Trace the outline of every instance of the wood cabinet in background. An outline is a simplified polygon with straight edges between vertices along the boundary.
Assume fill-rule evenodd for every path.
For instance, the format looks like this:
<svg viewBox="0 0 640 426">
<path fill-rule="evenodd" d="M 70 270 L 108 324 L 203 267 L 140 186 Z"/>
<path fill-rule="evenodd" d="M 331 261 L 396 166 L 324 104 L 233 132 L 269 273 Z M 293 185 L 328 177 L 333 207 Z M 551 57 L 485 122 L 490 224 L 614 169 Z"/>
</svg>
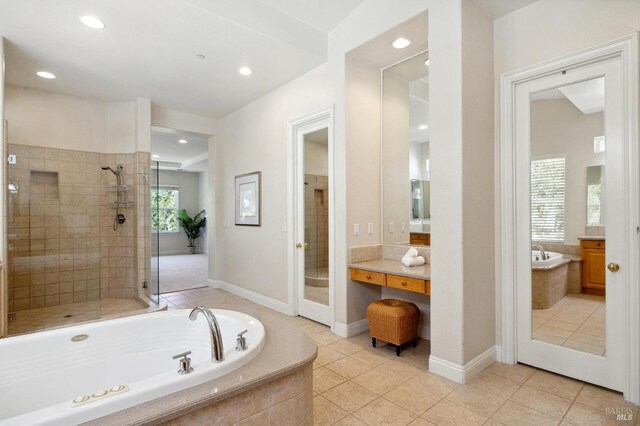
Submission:
<svg viewBox="0 0 640 426">
<path fill-rule="evenodd" d="M 583 266 L 582 275 L 582 289 L 584 293 L 604 295 L 606 286 L 606 261 L 605 250 L 606 248 L 604 240 L 580 240 L 580 252 Z"/>
<path fill-rule="evenodd" d="M 430 234 L 422 233 L 417 233 L 411 232 L 410 235 L 410 244 L 413 245 L 419 245 L 430 246 Z"/>
</svg>

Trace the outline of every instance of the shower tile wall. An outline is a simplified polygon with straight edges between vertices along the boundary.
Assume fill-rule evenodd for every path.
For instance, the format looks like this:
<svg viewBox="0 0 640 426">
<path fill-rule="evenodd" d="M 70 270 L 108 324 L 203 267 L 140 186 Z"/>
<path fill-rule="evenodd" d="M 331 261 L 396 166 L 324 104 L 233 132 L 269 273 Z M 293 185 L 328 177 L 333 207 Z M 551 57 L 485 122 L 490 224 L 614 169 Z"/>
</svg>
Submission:
<svg viewBox="0 0 640 426">
<path fill-rule="evenodd" d="M 101 170 L 102 165 L 124 164 L 125 183 L 133 185 L 135 154 L 113 155 L 8 144 L 9 153 L 17 155 L 16 164 L 8 166 L 8 181 L 15 186 L 16 192 L 8 195 L 8 220 L 9 242 L 8 265 L 9 287 L 9 311 L 14 311 L 107 298 L 129 298 L 137 296 L 134 230 L 136 222 L 134 208 L 124 209 L 128 221 L 115 232 L 111 228 L 115 211 L 109 204 L 115 200 L 115 193 L 107 191 L 107 187 L 116 183 L 114 174 Z M 128 196 L 132 201 L 134 190 Z"/>
<path fill-rule="evenodd" d="M 310 276 L 317 276 L 318 271 L 328 267 L 328 177 L 315 175 L 305 174 L 305 240 L 308 244 L 305 254 L 305 275 Z"/>
</svg>

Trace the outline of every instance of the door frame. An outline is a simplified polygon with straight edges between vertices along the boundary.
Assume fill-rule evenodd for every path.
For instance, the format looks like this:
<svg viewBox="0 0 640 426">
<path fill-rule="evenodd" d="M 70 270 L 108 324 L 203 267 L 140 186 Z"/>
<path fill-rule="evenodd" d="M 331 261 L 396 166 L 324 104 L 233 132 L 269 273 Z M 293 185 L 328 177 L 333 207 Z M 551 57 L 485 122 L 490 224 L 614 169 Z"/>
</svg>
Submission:
<svg viewBox="0 0 640 426">
<path fill-rule="evenodd" d="M 623 190 L 628 201 L 625 210 L 627 280 L 625 284 L 625 298 L 628 302 L 625 306 L 626 327 L 623 331 L 627 343 L 624 348 L 625 370 L 628 374 L 623 391 L 625 399 L 637 404 L 640 403 L 640 281 L 640 184 L 640 160 L 638 146 L 638 122 L 639 102 L 638 81 L 639 77 L 638 60 L 639 38 L 637 32 L 627 36 L 516 71 L 500 75 L 500 214 L 500 253 L 502 261 L 500 266 L 502 319 L 501 324 L 502 343 L 500 361 L 509 364 L 517 364 L 517 312 L 516 305 L 517 262 L 516 249 L 518 245 L 516 229 L 518 221 L 518 212 L 516 208 L 515 165 L 516 146 L 514 112 L 516 87 L 520 84 L 571 68 L 579 67 L 614 57 L 621 57 L 623 72 L 623 108 L 624 131 L 623 149 L 628 160 L 623 166 L 626 181 Z"/>
<path fill-rule="evenodd" d="M 288 258 L 288 302 L 290 315 L 295 316 L 299 315 L 298 290 L 298 285 L 297 281 L 298 269 L 296 242 L 296 234 L 298 226 L 297 214 L 300 204 L 304 200 L 298 200 L 297 187 L 297 176 L 298 138 L 303 134 L 303 129 L 325 121 L 328 125 L 328 184 L 329 194 L 328 198 L 329 204 L 328 214 L 329 230 L 329 296 L 330 326 L 333 333 L 335 325 L 335 267 L 336 263 L 335 248 L 335 157 L 334 130 L 334 106 L 333 105 L 322 110 L 288 121 L 287 151 L 287 221 L 283 230 L 287 230 Z"/>
</svg>

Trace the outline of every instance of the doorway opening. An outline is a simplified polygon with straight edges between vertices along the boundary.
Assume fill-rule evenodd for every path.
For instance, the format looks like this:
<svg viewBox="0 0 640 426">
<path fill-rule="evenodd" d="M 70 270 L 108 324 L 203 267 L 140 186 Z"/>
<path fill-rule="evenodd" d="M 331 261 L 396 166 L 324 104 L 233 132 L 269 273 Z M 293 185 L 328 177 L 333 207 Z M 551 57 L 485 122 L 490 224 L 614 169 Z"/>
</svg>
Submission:
<svg viewBox="0 0 640 426">
<path fill-rule="evenodd" d="M 151 281 L 150 292 L 155 295 L 164 294 L 208 286 L 209 243 L 206 220 L 209 202 L 209 154 L 208 147 L 211 136 L 169 128 L 152 127 L 151 138 L 151 187 L 150 191 L 152 248 L 151 259 Z"/>
</svg>

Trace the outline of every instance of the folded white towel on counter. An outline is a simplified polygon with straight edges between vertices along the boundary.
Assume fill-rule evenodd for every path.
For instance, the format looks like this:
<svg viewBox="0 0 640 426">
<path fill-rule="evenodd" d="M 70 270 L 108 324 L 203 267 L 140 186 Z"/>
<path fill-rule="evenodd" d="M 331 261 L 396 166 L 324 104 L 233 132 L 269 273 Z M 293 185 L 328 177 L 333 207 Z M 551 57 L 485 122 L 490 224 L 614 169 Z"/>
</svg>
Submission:
<svg viewBox="0 0 640 426">
<path fill-rule="evenodd" d="M 406 256 L 402 258 L 401 262 L 404 266 L 411 267 L 416 266 L 420 266 L 425 264 L 425 260 L 423 256 L 409 257 Z"/>
<path fill-rule="evenodd" d="M 418 252 L 416 248 L 412 247 L 411 247 L 404 256 L 404 258 L 413 258 L 418 257 Z"/>
</svg>

